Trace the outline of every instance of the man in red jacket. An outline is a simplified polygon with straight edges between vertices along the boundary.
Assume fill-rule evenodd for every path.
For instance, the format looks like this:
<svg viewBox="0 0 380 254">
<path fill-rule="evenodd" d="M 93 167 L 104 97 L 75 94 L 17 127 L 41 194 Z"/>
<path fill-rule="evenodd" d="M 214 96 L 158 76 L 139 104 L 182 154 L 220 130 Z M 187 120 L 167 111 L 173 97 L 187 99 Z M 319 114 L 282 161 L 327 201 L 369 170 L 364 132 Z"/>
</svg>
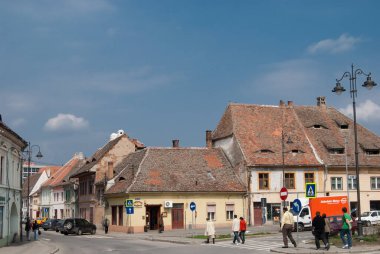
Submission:
<svg viewBox="0 0 380 254">
<path fill-rule="evenodd" d="M 243 217 L 240 217 L 240 228 L 239 232 L 240 231 L 239 235 L 242 241 L 242 244 L 246 243 L 245 242 L 245 238 L 246 226 L 247 228 L 246 222 Z"/>
</svg>

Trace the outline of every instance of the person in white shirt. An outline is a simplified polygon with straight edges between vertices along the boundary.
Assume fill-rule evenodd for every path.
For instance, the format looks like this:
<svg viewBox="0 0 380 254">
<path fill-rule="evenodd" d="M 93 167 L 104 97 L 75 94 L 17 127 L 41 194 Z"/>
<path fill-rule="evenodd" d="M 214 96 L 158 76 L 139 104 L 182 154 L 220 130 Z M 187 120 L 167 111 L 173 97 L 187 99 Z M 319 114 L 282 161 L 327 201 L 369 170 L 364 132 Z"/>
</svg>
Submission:
<svg viewBox="0 0 380 254">
<path fill-rule="evenodd" d="M 297 247 L 297 245 L 295 241 L 292 236 L 292 233 L 294 225 L 294 221 L 293 214 L 289 212 L 287 207 L 284 207 L 283 210 L 284 213 L 283 214 L 281 222 L 281 230 L 282 230 L 284 246 L 281 248 L 288 248 L 288 237 L 292 243 L 295 246 L 293 247 Z"/>
<path fill-rule="evenodd" d="M 234 215 L 234 218 L 232 224 L 232 231 L 234 235 L 233 244 L 239 244 L 240 244 L 240 240 L 238 234 L 239 234 L 240 226 L 240 221 L 237 217 L 237 215 Z M 237 240 L 237 243 L 236 242 Z"/>
<path fill-rule="evenodd" d="M 215 227 L 213 221 L 209 218 L 205 219 L 207 220 L 206 225 L 205 232 L 205 236 L 207 236 L 206 244 L 210 242 L 210 238 L 212 238 L 213 244 L 215 244 Z"/>
</svg>

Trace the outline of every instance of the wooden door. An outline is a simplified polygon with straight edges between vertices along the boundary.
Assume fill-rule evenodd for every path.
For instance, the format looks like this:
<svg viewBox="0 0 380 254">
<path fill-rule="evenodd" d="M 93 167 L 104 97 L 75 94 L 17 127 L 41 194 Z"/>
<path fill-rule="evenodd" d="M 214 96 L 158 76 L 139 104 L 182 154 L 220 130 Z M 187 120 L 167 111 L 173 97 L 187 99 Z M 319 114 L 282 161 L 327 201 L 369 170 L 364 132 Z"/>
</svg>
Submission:
<svg viewBox="0 0 380 254">
<path fill-rule="evenodd" d="M 183 204 L 173 204 L 172 213 L 172 229 L 183 229 L 184 227 L 184 211 Z"/>
<path fill-rule="evenodd" d="M 261 203 L 259 202 L 254 202 L 254 225 L 257 226 L 262 225 L 262 212 Z"/>
</svg>

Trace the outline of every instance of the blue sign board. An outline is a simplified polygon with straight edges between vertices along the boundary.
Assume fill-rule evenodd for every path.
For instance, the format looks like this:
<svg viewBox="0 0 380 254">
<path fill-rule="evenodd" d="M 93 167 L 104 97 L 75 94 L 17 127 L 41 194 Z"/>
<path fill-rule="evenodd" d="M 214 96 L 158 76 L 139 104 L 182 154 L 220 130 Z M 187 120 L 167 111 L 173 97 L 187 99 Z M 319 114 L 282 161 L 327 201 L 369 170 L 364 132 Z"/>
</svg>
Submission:
<svg viewBox="0 0 380 254">
<path fill-rule="evenodd" d="M 134 207 L 126 207 L 126 213 L 129 214 L 134 214 Z"/>
<path fill-rule="evenodd" d="M 127 199 L 125 202 L 125 207 L 133 207 L 133 200 L 131 199 Z"/>
<path fill-rule="evenodd" d="M 195 202 L 191 202 L 190 205 L 190 210 L 192 211 L 196 210 L 196 206 Z"/>
<path fill-rule="evenodd" d="M 305 194 L 306 198 L 313 198 L 317 197 L 316 188 L 316 183 L 306 183 L 306 192 Z"/>
<path fill-rule="evenodd" d="M 299 199 L 295 199 L 293 202 L 293 204 L 292 208 L 294 212 L 299 213 L 302 207 L 301 201 Z"/>
</svg>

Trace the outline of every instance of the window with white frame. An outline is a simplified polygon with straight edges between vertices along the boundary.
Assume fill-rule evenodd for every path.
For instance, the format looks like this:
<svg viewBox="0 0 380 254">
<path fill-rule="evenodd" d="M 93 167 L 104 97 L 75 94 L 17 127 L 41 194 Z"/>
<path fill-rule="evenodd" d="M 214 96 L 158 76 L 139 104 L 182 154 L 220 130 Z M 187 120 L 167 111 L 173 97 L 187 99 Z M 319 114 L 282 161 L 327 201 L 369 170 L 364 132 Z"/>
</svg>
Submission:
<svg viewBox="0 0 380 254">
<path fill-rule="evenodd" d="M 216 210 L 216 204 L 207 204 L 207 217 L 212 220 L 215 220 Z"/>
<path fill-rule="evenodd" d="M 348 188 L 351 190 L 355 190 L 357 187 L 356 175 L 348 175 Z"/>
<path fill-rule="evenodd" d="M 226 218 L 227 220 L 231 220 L 233 219 L 234 211 L 234 204 L 226 204 Z"/>
<path fill-rule="evenodd" d="M 342 187 L 342 177 L 331 177 L 331 190 L 340 190 L 344 189 Z"/>
<path fill-rule="evenodd" d="M 371 177 L 370 179 L 371 185 L 371 189 L 380 189 L 380 177 Z"/>
</svg>

